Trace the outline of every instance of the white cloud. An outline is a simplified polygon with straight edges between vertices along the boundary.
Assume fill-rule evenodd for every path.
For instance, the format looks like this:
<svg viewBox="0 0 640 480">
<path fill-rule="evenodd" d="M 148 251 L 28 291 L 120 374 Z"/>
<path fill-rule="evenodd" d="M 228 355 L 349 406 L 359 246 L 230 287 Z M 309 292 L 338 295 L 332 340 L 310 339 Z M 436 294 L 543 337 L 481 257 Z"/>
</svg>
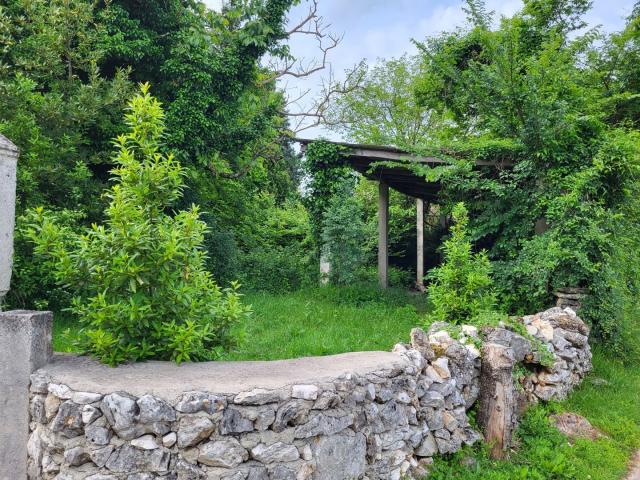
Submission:
<svg viewBox="0 0 640 480">
<path fill-rule="evenodd" d="M 319 9 L 326 23 L 330 23 L 332 32 L 345 35 L 342 42 L 331 54 L 330 61 L 336 75 L 365 58 L 371 64 L 379 58 L 397 57 L 406 52 L 415 53 L 415 48 L 410 39 L 423 40 L 426 36 L 445 31 L 449 31 L 464 24 L 466 16 L 462 9 L 464 2 L 456 0 L 319 0 Z M 586 17 L 590 26 L 601 25 L 606 32 L 621 29 L 632 8 L 632 0 L 595 0 L 593 7 Z M 292 42 L 291 49 L 295 56 L 310 61 L 318 56 L 317 43 L 308 36 L 299 36 Z M 523 6 L 522 0 L 487 0 L 487 10 L 495 12 L 498 20 L 500 16 L 511 16 Z M 311 88 L 311 94 L 319 91 L 320 79 L 316 78 L 292 79 L 280 83 L 293 93 Z M 309 7 L 308 0 L 293 8 L 288 17 L 291 24 L 304 17 Z M 305 136 L 330 135 L 321 129 L 305 131 Z M 223 0 L 204 0 L 207 5 L 219 10 Z"/>
</svg>

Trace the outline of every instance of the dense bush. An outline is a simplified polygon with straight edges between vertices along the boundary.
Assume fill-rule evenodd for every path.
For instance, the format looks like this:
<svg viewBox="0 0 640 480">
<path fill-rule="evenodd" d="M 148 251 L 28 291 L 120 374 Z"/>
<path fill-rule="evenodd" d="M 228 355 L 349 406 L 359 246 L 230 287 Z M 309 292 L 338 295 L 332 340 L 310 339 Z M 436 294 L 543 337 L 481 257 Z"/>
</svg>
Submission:
<svg viewBox="0 0 640 480">
<path fill-rule="evenodd" d="M 46 265 L 54 272 L 59 283 L 72 286 L 77 293 L 72 308 L 82 325 L 79 342 L 84 351 L 109 364 L 153 358 L 181 361 L 215 359 L 231 341 L 229 330 L 248 310 L 241 304 L 235 286 L 221 291 L 205 268 L 205 252 L 202 248 L 206 226 L 200 219 L 197 207 L 170 215 L 167 211 L 181 197 L 184 171 L 171 154 L 163 155 L 160 149 L 164 129 L 162 107 L 150 94 L 148 85 L 142 85 L 141 94 L 133 98 L 125 118 L 129 131 L 117 138 L 113 172 L 116 182 L 105 194 L 109 201 L 103 226 L 95 224 L 81 235 L 75 234 L 42 209 L 33 212 L 33 227 L 30 233 L 37 254 L 43 257 Z"/>
<path fill-rule="evenodd" d="M 444 243 L 442 249 L 444 260 L 443 264 L 429 272 L 428 278 L 431 282 L 428 287 L 428 298 L 434 308 L 429 316 L 430 320 L 447 322 L 457 324 L 464 322 L 472 322 L 493 309 L 496 303 L 496 298 L 491 277 L 491 265 L 485 251 L 474 254 L 467 229 L 468 225 L 468 213 L 463 203 L 458 203 L 452 211 L 454 224 L 451 228 L 451 236 Z"/>
<path fill-rule="evenodd" d="M 357 280 L 358 273 L 364 266 L 366 258 L 365 246 L 369 237 L 363 219 L 363 213 L 359 204 L 353 199 L 353 190 L 354 186 L 352 180 L 344 180 L 338 185 L 336 193 L 329 200 L 323 215 L 322 232 L 321 236 L 322 244 L 322 256 L 330 263 L 329 280 L 334 284 L 350 284 Z"/>
</svg>

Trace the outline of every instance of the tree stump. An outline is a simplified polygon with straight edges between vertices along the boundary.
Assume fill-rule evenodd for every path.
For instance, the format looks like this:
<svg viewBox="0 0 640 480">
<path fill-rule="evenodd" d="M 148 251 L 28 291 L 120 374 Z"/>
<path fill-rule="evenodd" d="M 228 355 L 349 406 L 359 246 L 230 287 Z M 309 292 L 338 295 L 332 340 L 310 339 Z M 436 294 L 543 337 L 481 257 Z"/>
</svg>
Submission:
<svg viewBox="0 0 640 480">
<path fill-rule="evenodd" d="M 482 367 L 481 371 L 478 422 L 483 429 L 486 442 L 490 444 L 492 458 L 503 458 L 507 449 L 511 446 L 512 436 L 517 424 L 518 396 L 516 392 L 512 375 L 513 368 L 516 362 L 514 353 L 511 348 L 496 344 L 489 343 L 482 346 Z"/>
</svg>

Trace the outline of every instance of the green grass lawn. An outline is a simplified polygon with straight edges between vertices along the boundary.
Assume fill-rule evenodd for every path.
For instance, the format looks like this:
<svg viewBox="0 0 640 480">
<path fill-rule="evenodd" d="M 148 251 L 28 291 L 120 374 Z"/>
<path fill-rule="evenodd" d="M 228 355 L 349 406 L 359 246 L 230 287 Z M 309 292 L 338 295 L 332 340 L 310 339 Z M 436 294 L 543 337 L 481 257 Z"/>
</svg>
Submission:
<svg viewBox="0 0 640 480">
<path fill-rule="evenodd" d="M 244 302 L 252 306 L 253 314 L 237 328 L 240 344 L 224 357 L 229 360 L 269 360 L 341 353 L 351 351 L 378 350 L 390 350 L 396 342 L 408 341 L 410 329 L 422 323 L 426 305 L 424 296 L 393 289 L 383 292 L 373 288 L 356 286 L 338 289 L 333 287 L 313 288 L 287 294 L 249 293 L 244 298 Z M 78 325 L 67 316 L 57 314 L 54 320 L 54 351 L 73 351 L 73 337 Z M 69 329 L 69 335 L 64 334 Z"/>
<path fill-rule="evenodd" d="M 433 479 L 487 480 L 618 480 L 623 478 L 629 458 L 634 451 L 640 448 L 640 365 L 624 365 L 596 347 L 593 360 L 594 371 L 566 402 L 545 407 L 536 407 L 523 423 L 521 447 L 508 461 L 496 462 L 489 459 L 480 446 L 437 461 Z M 425 297 L 398 290 L 380 291 L 366 287 L 328 288 L 309 289 L 282 295 L 252 293 L 245 296 L 245 303 L 252 305 L 253 315 L 238 328 L 242 338 L 238 347 L 224 356 L 230 360 L 267 360 L 365 350 L 390 350 L 395 343 L 407 340 L 411 328 L 422 323 L 426 309 Z M 572 445 L 545 421 L 549 410 L 566 410 L 582 414 L 607 436 L 596 441 L 581 440 Z M 75 323 L 64 315 L 56 315 L 54 322 L 54 350 L 59 351 L 72 351 L 72 341 Z M 476 457 L 472 467 L 461 466 L 461 458 Z M 71 331 L 70 337 L 62 333 L 67 329 Z"/>
</svg>

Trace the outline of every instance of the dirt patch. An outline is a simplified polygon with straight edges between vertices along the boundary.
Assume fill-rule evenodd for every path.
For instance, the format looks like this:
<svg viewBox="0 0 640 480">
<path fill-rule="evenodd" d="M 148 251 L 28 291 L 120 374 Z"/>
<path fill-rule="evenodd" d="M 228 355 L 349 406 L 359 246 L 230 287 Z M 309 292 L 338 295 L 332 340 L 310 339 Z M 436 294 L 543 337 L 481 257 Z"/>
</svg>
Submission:
<svg viewBox="0 0 640 480">
<path fill-rule="evenodd" d="M 628 477 L 627 475 L 626 480 L 640 480 L 640 451 L 638 451 L 632 460 L 630 467 Z"/>
</svg>

